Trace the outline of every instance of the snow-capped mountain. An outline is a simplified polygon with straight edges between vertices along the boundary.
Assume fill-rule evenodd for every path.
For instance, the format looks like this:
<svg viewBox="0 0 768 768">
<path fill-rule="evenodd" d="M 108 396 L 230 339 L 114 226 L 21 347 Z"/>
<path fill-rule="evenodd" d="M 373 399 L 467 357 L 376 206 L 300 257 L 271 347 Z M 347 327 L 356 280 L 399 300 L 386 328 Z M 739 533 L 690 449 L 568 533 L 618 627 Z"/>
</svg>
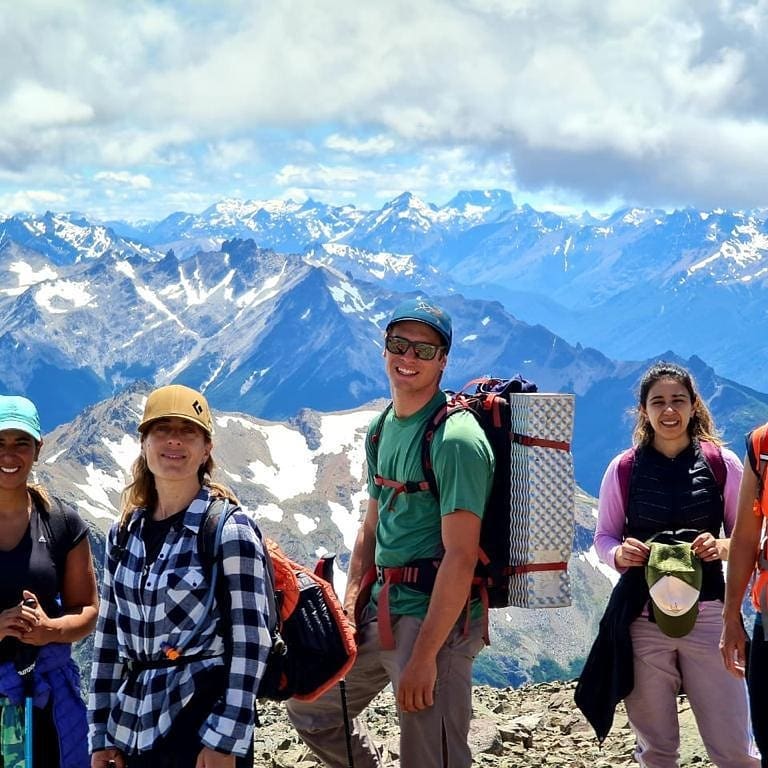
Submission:
<svg viewBox="0 0 768 768">
<path fill-rule="evenodd" d="M 138 254 L 151 258 L 157 254 L 148 246 L 138 241 L 121 237 L 105 225 L 90 223 L 82 215 L 73 213 L 61 214 L 48 212 L 42 216 L 26 214 L 0 218 L 0 248 L 12 244 L 38 252 L 54 264 L 67 265 L 86 259 L 97 258 L 109 252 L 123 256 Z"/>
<path fill-rule="evenodd" d="M 228 199 L 214 204 L 199 214 L 175 213 L 156 223 L 146 223 L 139 226 L 110 221 L 110 226 L 116 231 L 131 237 L 137 237 L 153 247 L 164 252 L 171 250 L 182 259 L 201 251 L 217 250 L 224 241 L 234 239 L 253 239 L 262 247 L 289 253 L 301 252 L 315 244 L 336 241 L 352 229 L 363 214 L 351 206 L 338 207 L 326 205 L 310 200 L 303 204 L 286 201 L 247 201 Z"/>
<path fill-rule="evenodd" d="M 669 346 L 685 356 L 697 354 L 729 376 L 768 390 L 768 351 L 762 341 L 762 301 L 766 278 L 768 237 L 767 211 L 625 209 L 600 219 L 585 214 L 575 218 L 516 204 L 506 191 L 461 191 L 443 207 L 427 203 L 406 191 L 376 211 L 308 202 L 222 200 L 200 213 L 178 212 L 159 222 L 91 224 L 80 213 L 6 217 L 0 227 L 0 243 L 34 249 L 59 266 L 108 252 L 124 255 L 138 252 L 153 260 L 172 250 L 182 261 L 201 252 L 217 251 L 230 239 L 252 239 L 260 247 L 282 253 L 303 253 L 358 278 L 378 282 L 394 290 L 418 289 L 501 301 L 516 317 L 547 327 L 572 342 L 596 347 L 613 357 L 639 359 Z"/>
</svg>

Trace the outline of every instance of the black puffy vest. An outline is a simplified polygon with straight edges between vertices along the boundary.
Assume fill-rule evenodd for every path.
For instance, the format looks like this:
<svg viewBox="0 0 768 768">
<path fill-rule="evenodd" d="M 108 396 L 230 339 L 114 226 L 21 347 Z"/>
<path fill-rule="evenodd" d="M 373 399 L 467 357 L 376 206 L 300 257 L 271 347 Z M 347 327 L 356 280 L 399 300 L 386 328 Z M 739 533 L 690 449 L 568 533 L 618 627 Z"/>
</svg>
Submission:
<svg viewBox="0 0 768 768">
<path fill-rule="evenodd" d="M 626 529 L 626 536 L 645 541 L 655 534 L 665 531 L 687 531 L 678 537 L 682 540 L 693 540 L 700 532 L 709 531 L 715 538 L 719 538 L 724 516 L 724 504 L 721 492 L 713 474 L 702 454 L 697 441 L 693 442 L 674 458 L 666 457 L 651 446 L 640 447 L 636 453 L 630 482 Z M 724 600 L 724 582 L 721 561 L 703 562 L 701 600 Z"/>
</svg>

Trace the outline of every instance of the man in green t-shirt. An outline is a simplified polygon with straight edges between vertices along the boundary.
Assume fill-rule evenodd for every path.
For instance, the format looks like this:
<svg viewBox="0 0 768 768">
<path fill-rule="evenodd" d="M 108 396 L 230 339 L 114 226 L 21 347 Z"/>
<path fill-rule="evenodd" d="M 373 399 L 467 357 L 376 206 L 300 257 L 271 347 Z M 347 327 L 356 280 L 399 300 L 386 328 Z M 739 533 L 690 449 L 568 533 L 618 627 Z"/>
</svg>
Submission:
<svg viewBox="0 0 768 768">
<path fill-rule="evenodd" d="M 353 722 L 350 741 L 351 755 L 355 768 L 381 766 L 381 757 L 358 716 L 374 697 L 391 682 L 397 698 L 400 727 L 400 768 L 464 768 L 472 764 L 467 739 L 471 710 L 471 664 L 483 644 L 482 609 L 469 596 L 477 558 L 481 522 L 492 481 L 494 456 L 481 428 L 470 412 L 456 413 L 435 432 L 430 453 L 440 495 L 439 503 L 424 483 L 421 454 L 422 436 L 431 417 L 447 397 L 439 388 L 452 340 L 452 323 L 446 311 L 424 299 L 407 300 L 396 309 L 386 328 L 384 359 L 392 397 L 392 408 L 370 424 L 367 446 L 369 504 L 351 555 L 344 603 L 350 617 L 357 607 L 358 658 L 346 681 L 347 702 Z M 314 703 L 288 702 L 289 715 L 302 738 L 327 765 L 344 768 L 350 764 L 339 692 L 333 690 Z M 418 563 L 428 579 L 417 588 L 397 583 L 404 567 Z M 367 573 L 379 574 L 369 597 L 360 597 Z M 401 485 L 411 480 L 406 492 Z"/>
</svg>

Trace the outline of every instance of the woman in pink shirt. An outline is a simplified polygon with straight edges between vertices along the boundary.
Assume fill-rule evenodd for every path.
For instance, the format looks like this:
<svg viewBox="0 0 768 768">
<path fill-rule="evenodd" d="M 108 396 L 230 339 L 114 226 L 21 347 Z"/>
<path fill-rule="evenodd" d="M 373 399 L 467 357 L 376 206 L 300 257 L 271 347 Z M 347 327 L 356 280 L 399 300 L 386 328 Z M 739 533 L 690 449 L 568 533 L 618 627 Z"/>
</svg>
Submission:
<svg viewBox="0 0 768 768">
<path fill-rule="evenodd" d="M 622 574 L 613 596 L 631 594 L 637 608 L 627 617 L 631 650 L 631 667 L 631 691 L 624 699 L 629 720 L 637 739 L 636 758 L 646 768 L 676 768 L 679 756 L 679 733 L 676 698 L 681 691 L 686 692 L 711 761 L 724 768 L 755 767 L 761 764 L 751 741 L 745 685 L 726 672 L 719 654 L 724 584 L 722 561 L 727 559 L 730 532 L 735 520 L 741 464 L 735 453 L 722 447 L 709 412 L 687 369 L 662 361 L 652 366 L 641 380 L 633 449 L 614 458 L 607 468 L 601 485 L 594 545 L 601 560 Z M 692 552 L 701 562 L 701 585 L 697 613 L 679 638 L 661 630 L 649 608 L 650 595 L 644 569 L 650 553 L 649 539 L 662 537 L 690 543 Z"/>
</svg>

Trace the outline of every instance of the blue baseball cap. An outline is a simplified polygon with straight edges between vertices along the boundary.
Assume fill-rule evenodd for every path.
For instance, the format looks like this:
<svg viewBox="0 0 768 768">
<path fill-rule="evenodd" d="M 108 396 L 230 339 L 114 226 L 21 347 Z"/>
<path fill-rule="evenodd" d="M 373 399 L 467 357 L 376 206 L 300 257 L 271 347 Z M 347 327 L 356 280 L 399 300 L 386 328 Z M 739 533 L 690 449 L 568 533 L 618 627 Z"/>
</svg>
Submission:
<svg viewBox="0 0 768 768">
<path fill-rule="evenodd" d="M 445 342 L 446 347 L 449 352 L 452 341 L 452 322 L 450 316 L 445 310 L 426 299 L 420 298 L 406 300 L 395 309 L 386 328 L 387 332 L 395 323 L 403 321 L 414 321 L 423 323 L 431 327 L 438 332 Z"/>
<path fill-rule="evenodd" d="M 42 440 L 39 416 L 36 406 L 27 398 L 20 396 L 6 396 L 0 395 L 0 431 L 12 429 L 22 431 L 32 436 L 38 443 Z"/>
</svg>

